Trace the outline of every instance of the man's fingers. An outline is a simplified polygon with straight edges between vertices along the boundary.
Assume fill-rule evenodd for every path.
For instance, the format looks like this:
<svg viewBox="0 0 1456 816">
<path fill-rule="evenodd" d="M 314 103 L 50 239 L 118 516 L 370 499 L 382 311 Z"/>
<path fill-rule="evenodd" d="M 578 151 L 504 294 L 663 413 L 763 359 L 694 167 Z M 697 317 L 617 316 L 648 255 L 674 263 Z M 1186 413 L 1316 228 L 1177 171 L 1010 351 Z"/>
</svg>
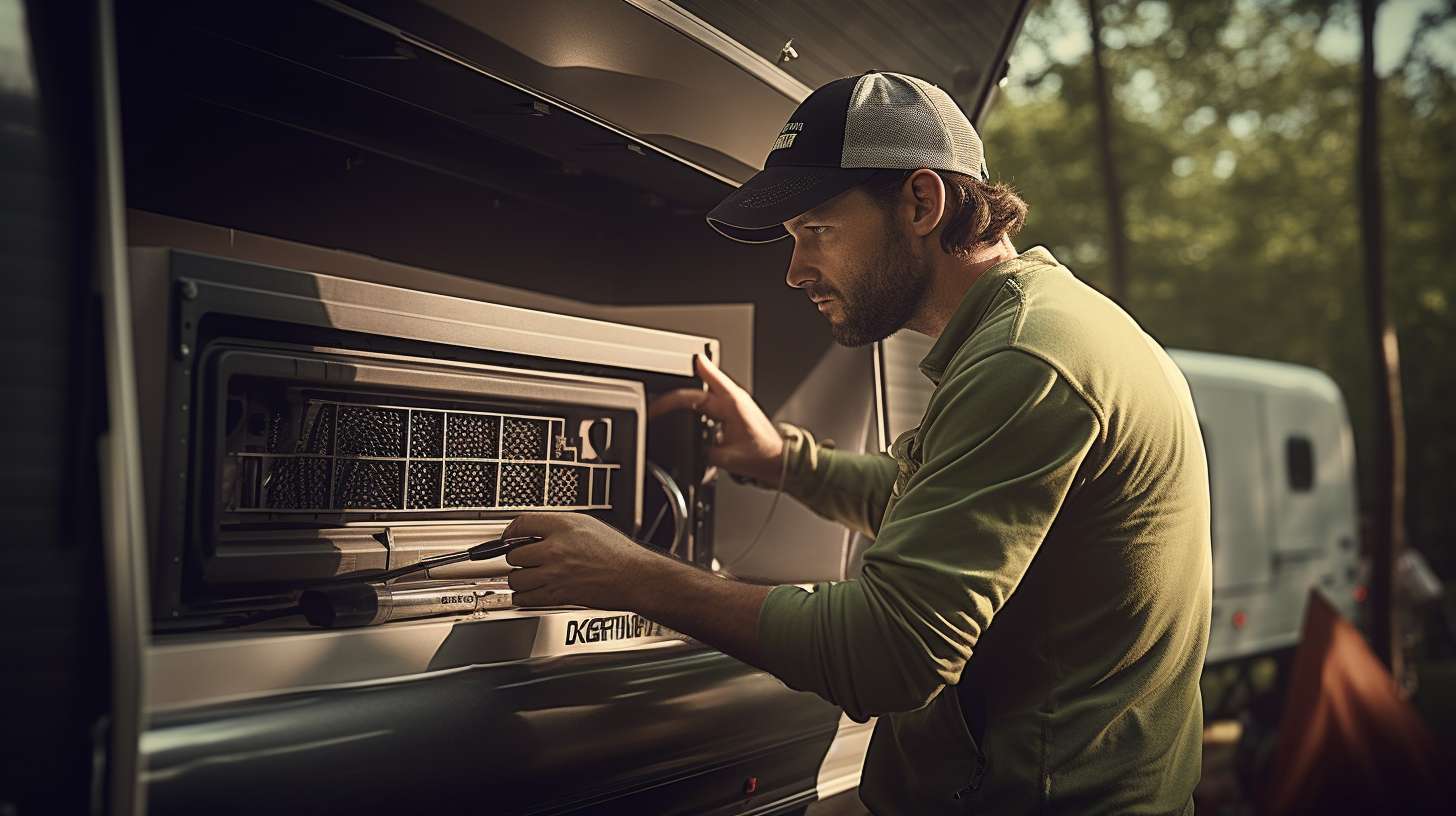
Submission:
<svg viewBox="0 0 1456 816">
<path fill-rule="evenodd" d="M 562 522 L 558 514 L 539 512 L 521 513 L 509 524 L 502 537 L 509 538 L 527 536 L 539 536 L 546 537 L 561 530 Z"/>
<path fill-rule="evenodd" d="M 719 421 L 727 420 L 726 399 L 720 396 L 700 389 L 684 388 L 669 392 L 654 399 L 648 406 L 648 420 L 652 419 L 663 414 L 682 409 L 697 411 Z"/>
<path fill-rule="evenodd" d="M 544 571 L 540 569 L 519 569 L 513 571 L 507 576 L 510 588 L 517 593 L 534 591 L 539 589 L 547 584 L 547 578 L 539 574 Z"/>
<path fill-rule="evenodd" d="M 726 469 L 727 464 L 724 460 L 724 448 L 716 445 L 707 447 L 707 462 L 710 467 L 722 467 Z"/>
<path fill-rule="evenodd" d="M 704 355 L 699 354 L 695 356 L 695 368 L 701 379 L 707 384 L 710 391 L 725 395 L 731 395 L 738 390 L 737 384 L 720 370 L 715 364 Z"/>
<path fill-rule="evenodd" d="M 664 414 L 679 410 L 696 410 L 707 400 L 708 393 L 700 389 L 690 388 L 681 388 L 666 393 L 653 399 L 648 406 L 648 419 L 650 420 Z"/>
<path fill-rule="evenodd" d="M 557 605 L 548 596 L 547 590 L 541 589 L 523 592 L 514 592 L 512 602 L 516 607 L 544 607 Z"/>
<path fill-rule="evenodd" d="M 719 421 L 728 421 L 733 411 L 734 400 L 741 389 L 706 357 L 702 355 L 695 355 L 695 370 L 707 386 L 707 390 L 684 388 L 668 392 L 651 401 L 648 407 L 648 419 L 677 410 L 691 410 L 699 412 Z"/>
<path fill-rule="evenodd" d="M 546 542 L 537 542 L 520 546 L 513 549 L 506 554 L 506 562 L 512 566 L 526 568 L 540 566 L 548 562 Z"/>
</svg>

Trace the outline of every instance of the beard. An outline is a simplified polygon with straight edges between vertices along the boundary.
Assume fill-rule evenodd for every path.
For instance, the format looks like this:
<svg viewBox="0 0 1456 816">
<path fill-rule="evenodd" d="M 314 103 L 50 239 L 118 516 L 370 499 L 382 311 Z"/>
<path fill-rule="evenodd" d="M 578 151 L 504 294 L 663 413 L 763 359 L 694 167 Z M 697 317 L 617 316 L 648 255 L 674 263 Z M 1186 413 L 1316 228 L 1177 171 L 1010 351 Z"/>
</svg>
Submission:
<svg viewBox="0 0 1456 816">
<path fill-rule="evenodd" d="M 842 346 L 858 347 L 884 339 L 904 327 L 921 305 L 929 285 L 930 273 L 928 262 L 915 256 L 905 235 L 888 224 L 878 252 L 846 277 L 846 284 L 844 289 L 819 288 L 816 292 L 835 298 L 842 312 L 842 320 L 830 320 L 830 328 L 833 339 Z"/>
</svg>

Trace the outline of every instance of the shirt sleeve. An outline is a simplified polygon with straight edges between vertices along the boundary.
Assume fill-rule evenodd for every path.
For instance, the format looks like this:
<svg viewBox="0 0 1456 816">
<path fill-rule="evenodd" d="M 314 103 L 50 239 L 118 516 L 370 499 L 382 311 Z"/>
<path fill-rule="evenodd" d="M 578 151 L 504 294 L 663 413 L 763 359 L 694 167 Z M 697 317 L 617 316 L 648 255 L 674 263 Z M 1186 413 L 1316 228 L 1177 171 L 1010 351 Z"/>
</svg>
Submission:
<svg viewBox="0 0 1456 816">
<path fill-rule="evenodd" d="M 794 689 L 814 691 L 859 721 L 878 714 L 917 709 L 958 679 L 980 636 L 1015 589 L 1050 528 L 1098 437 L 1102 425 L 1088 403 L 1044 360 L 1010 348 L 995 353 L 946 377 L 932 398 L 921 432 L 922 465 L 909 479 L 864 556 L 863 574 L 856 580 L 817 584 L 812 593 L 791 585 L 774 588 L 762 605 L 758 632 L 765 666 Z"/>
<path fill-rule="evenodd" d="M 787 461 L 784 490 L 817 515 L 873 537 L 878 532 L 897 473 L 896 461 L 882 453 L 859 453 L 839 450 L 819 444 L 808 430 L 786 423 L 779 423 L 778 427 L 785 440 Z"/>
</svg>

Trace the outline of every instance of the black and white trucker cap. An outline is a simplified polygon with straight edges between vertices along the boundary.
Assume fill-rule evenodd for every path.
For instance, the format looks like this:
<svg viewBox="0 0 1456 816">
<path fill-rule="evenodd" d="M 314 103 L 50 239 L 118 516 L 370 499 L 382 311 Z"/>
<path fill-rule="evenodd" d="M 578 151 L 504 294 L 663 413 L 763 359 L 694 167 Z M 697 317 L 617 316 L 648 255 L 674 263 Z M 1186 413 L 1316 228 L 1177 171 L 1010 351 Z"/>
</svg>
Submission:
<svg viewBox="0 0 1456 816">
<path fill-rule="evenodd" d="M 877 71 L 835 80 L 815 90 L 801 103 L 774 142 L 763 168 L 707 214 L 708 223 L 723 235 L 745 243 L 767 243 L 787 236 L 782 224 L 865 181 L 879 169 L 929 169 L 950 171 L 988 180 L 982 142 L 968 120 L 947 93 L 929 82 L 907 75 Z"/>
</svg>

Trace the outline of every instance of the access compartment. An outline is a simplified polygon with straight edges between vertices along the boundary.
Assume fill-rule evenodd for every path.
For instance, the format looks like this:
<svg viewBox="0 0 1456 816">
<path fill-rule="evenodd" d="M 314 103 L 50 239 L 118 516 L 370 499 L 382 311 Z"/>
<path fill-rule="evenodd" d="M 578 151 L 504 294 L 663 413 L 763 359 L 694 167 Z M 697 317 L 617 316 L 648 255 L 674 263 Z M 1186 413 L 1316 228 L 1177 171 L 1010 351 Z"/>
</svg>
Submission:
<svg viewBox="0 0 1456 816">
<path fill-rule="evenodd" d="M 505 306 L 169 250 L 136 250 L 132 256 L 137 301 L 166 304 L 164 319 L 137 322 L 138 363 L 166 372 L 143 383 L 156 610 L 167 619 L 288 604 L 302 588 L 349 574 L 396 569 L 498 537 L 521 512 L 582 512 L 594 515 L 629 536 L 706 566 L 712 558 L 713 484 L 705 483 L 707 427 L 689 413 L 667 418 L 646 431 L 646 395 L 677 387 L 694 387 L 693 354 L 719 355 L 713 339 Z M 510 568 L 502 557 L 429 568 L 418 580 L 489 578 Z"/>
</svg>

